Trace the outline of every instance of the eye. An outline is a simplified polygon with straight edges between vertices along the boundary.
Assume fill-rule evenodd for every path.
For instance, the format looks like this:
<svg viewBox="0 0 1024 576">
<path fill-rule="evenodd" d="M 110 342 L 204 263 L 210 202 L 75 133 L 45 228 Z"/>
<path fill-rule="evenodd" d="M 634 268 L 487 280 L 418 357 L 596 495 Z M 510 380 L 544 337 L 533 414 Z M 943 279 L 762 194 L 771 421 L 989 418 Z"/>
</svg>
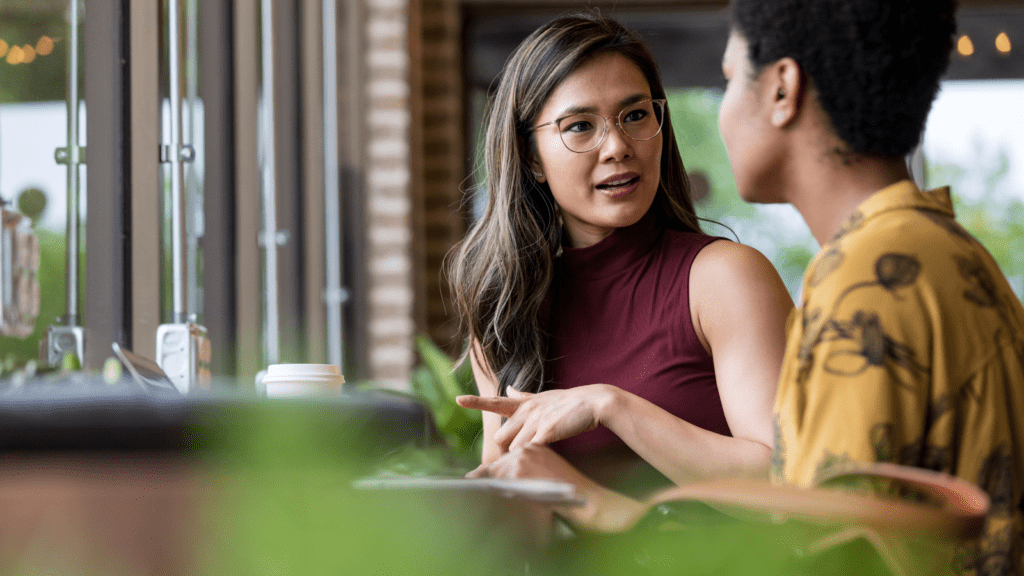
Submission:
<svg viewBox="0 0 1024 576">
<path fill-rule="evenodd" d="M 562 123 L 562 132 L 575 133 L 582 133 L 596 129 L 592 121 L 586 119 L 569 117 L 563 120 Z"/>
<path fill-rule="evenodd" d="M 648 116 L 650 112 L 645 108 L 635 108 L 637 109 L 630 110 L 623 114 L 622 121 L 626 123 L 631 123 L 640 122 Z"/>
</svg>

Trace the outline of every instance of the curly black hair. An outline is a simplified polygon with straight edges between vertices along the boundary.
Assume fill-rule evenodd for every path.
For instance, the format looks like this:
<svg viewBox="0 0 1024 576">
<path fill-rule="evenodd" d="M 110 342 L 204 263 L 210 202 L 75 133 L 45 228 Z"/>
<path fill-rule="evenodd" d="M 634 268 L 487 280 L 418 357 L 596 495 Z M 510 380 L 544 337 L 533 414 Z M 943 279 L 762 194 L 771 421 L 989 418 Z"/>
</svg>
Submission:
<svg viewBox="0 0 1024 576">
<path fill-rule="evenodd" d="M 750 61 L 758 73 L 765 65 L 789 56 L 797 62 L 816 90 L 820 104 L 831 120 L 834 131 L 850 148 L 841 152 L 892 157 L 906 155 L 917 145 L 942 76 L 947 68 L 956 30 L 956 0 L 732 0 L 732 29 L 742 35 L 748 43 Z"/>
</svg>

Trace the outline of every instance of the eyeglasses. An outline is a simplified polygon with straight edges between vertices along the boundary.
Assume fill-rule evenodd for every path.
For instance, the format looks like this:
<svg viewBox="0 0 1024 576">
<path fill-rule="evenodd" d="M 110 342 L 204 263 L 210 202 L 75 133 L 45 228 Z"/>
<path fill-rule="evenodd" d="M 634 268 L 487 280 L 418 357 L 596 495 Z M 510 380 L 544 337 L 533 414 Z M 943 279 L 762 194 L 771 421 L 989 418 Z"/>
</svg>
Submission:
<svg viewBox="0 0 1024 576">
<path fill-rule="evenodd" d="M 534 130 L 553 124 L 557 127 L 562 142 L 571 152 L 582 153 L 596 149 L 604 140 L 608 131 L 608 118 L 595 114 L 584 113 L 568 115 L 534 127 Z M 659 134 L 662 128 L 666 106 L 666 99 L 653 99 L 639 102 L 626 107 L 615 116 L 615 124 L 626 135 L 635 141 L 644 141 L 653 139 Z"/>
</svg>

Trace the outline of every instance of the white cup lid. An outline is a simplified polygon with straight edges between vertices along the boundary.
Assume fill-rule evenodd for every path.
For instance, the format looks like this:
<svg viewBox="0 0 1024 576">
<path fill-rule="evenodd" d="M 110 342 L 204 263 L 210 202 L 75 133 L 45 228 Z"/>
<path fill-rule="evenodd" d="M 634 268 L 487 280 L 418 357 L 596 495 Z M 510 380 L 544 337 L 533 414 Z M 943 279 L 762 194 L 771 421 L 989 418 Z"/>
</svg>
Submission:
<svg viewBox="0 0 1024 576">
<path fill-rule="evenodd" d="M 340 370 L 338 366 L 329 364 L 276 364 L 268 366 L 267 375 L 271 377 L 284 375 L 293 376 L 304 375 L 327 376 L 340 376 Z"/>
<path fill-rule="evenodd" d="M 268 367 L 266 374 L 262 380 L 262 385 L 285 382 L 303 382 L 313 384 L 317 383 L 340 384 L 345 382 L 344 377 L 337 366 L 326 364 L 275 364 Z"/>
</svg>

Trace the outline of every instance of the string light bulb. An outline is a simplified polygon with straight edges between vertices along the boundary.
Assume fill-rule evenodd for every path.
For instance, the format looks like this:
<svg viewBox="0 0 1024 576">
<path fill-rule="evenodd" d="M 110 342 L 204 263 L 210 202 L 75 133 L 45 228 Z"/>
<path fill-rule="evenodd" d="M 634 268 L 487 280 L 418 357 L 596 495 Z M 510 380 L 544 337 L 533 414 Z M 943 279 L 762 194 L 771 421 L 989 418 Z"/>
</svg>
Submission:
<svg viewBox="0 0 1024 576">
<path fill-rule="evenodd" d="M 23 52 L 22 63 L 28 64 L 35 60 L 36 56 L 36 52 L 35 48 L 28 44 L 25 44 L 22 48 Z"/>
<path fill-rule="evenodd" d="M 961 55 L 966 57 L 971 56 L 974 52 L 974 48 L 973 43 L 970 38 L 966 35 L 962 35 L 959 39 L 957 43 L 957 50 Z"/>
<path fill-rule="evenodd" d="M 47 36 L 42 36 L 38 41 L 35 48 L 36 53 L 41 56 L 47 56 L 53 52 L 55 43 L 53 39 Z"/>
<path fill-rule="evenodd" d="M 0 39 L 0 58 L 2 58 L 6 56 L 8 52 L 9 48 L 9 46 L 7 42 L 2 39 Z"/>
<path fill-rule="evenodd" d="M 1011 43 L 1009 38 L 1006 32 L 1002 32 L 998 34 L 995 40 L 995 46 L 997 50 L 1001 53 L 1006 54 L 1011 51 Z"/>
<path fill-rule="evenodd" d="M 8 50 L 6 57 L 6 61 L 8 64 L 15 65 L 22 63 L 24 54 L 22 48 L 18 46 L 13 46 Z"/>
</svg>

